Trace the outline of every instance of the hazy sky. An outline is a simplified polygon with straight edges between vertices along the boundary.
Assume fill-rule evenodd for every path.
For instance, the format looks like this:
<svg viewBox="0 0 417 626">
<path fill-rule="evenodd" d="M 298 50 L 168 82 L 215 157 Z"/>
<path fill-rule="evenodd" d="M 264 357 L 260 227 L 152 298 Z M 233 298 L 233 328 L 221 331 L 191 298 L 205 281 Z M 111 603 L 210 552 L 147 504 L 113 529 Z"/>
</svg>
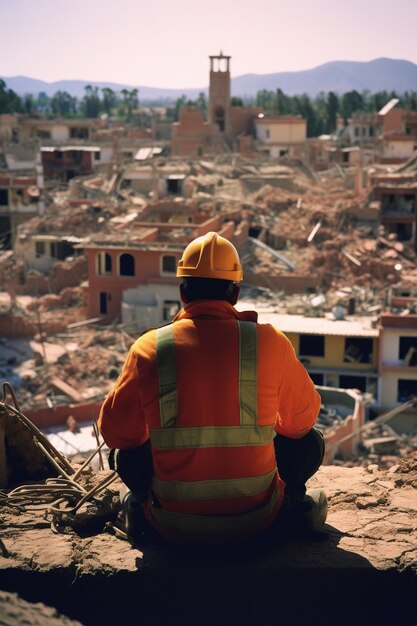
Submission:
<svg viewBox="0 0 417 626">
<path fill-rule="evenodd" d="M 75 79 L 118 82 L 133 85 L 185 88 L 207 86 L 210 54 L 223 53 L 231 56 L 231 75 L 236 76 L 248 73 L 260 74 L 308 69 L 329 61 L 338 60 L 368 61 L 382 56 L 397 59 L 407 59 L 417 64 L 416 24 L 417 20 L 417 0 L 65 0 L 0 0 L 0 76 L 24 75 L 45 80 Z"/>
</svg>

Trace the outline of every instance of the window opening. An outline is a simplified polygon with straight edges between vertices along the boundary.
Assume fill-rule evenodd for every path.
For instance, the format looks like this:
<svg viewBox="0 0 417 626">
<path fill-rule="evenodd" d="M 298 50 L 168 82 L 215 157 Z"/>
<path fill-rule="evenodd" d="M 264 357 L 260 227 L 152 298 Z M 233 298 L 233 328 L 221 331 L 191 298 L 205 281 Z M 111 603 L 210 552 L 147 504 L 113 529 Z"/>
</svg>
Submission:
<svg viewBox="0 0 417 626">
<path fill-rule="evenodd" d="M 11 249 L 12 245 L 11 228 L 11 220 L 9 216 L 0 216 L 0 249 L 7 250 Z"/>
<path fill-rule="evenodd" d="M 413 395 L 417 395 L 417 379 L 399 379 L 397 385 L 397 402 L 406 402 L 409 398 L 409 397 Z"/>
<path fill-rule="evenodd" d="M 412 239 L 413 229 L 413 224 L 411 223 L 399 223 L 394 225 L 394 232 L 396 232 L 398 240 L 401 241 L 409 241 Z M 392 233 L 391 229 L 390 230 Z"/>
<path fill-rule="evenodd" d="M 6 189 L 0 189 L 0 206 L 8 206 L 9 202 L 9 197 L 8 190 Z"/>
<path fill-rule="evenodd" d="M 58 241 L 56 242 L 51 242 L 50 247 L 50 256 L 59 260 L 65 260 L 66 258 L 74 255 L 74 248 L 71 244 L 66 241 Z"/>
<path fill-rule="evenodd" d="M 100 314 L 107 314 L 107 293 L 105 292 L 100 292 L 99 296 L 99 300 Z"/>
<path fill-rule="evenodd" d="M 166 182 L 167 182 L 167 192 L 168 194 L 177 195 L 181 193 L 182 187 L 182 182 L 180 179 L 172 178 L 168 178 Z"/>
<path fill-rule="evenodd" d="M 99 275 L 112 274 L 112 258 L 110 254 L 101 252 L 97 256 L 97 272 Z"/>
<path fill-rule="evenodd" d="M 224 110 L 221 106 L 217 106 L 214 113 L 214 120 L 217 125 L 218 125 L 220 131 L 224 133 L 225 127 L 225 117 Z"/>
<path fill-rule="evenodd" d="M 125 253 L 120 256 L 119 263 L 119 272 L 121 276 L 135 276 L 135 260 L 132 254 Z"/>
<path fill-rule="evenodd" d="M 36 241 L 35 244 L 35 254 L 36 258 L 39 258 L 45 255 L 45 242 L 41 241 Z"/>
<path fill-rule="evenodd" d="M 315 356 L 324 357 L 324 336 L 318 335 L 312 335 L 300 334 L 300 345 L 299 354 L 303 356 Z"/>
<path fill-rule="evenodd" d="M 168 255 L 164 255 L 162 258 L 162 272 L 165 273 L 176 273 L 177 265 L 177 260 L 175 256 Z"/>
<path fill-rule="evenodd" d="M 343 389 L 358 389 L 363 392 L 366 392 L 366 377 L 361 376 L 340 375 L 339 380 L 339 387 Z"/>
<path fill-rule="evenodd" d="M 362 363 L 371 363 L 372 361 L 373 344 L 372 339 L 356 337 L 347 337 L 345 341 L 344 362 L 355 363 L 361 362 Z"/>
<path fill-rule="evenodd" d="M 403 361 L 404 366 L 417 366 L 417 338 L 413 337 L 404 336 L 400 337 L 399 344 L 399 359 Z"/>
<path fill-rule="evenodd" d="M 324 375 L 320 373 L 309 373 L 309 375 L 315 385 L 323 385 L 324 383 Z"/>
<path fill-rule="evenodd" d="M 70 129 L 70 138 L 79 139 L 88 139 L 89 137 L 89 133 L 88 128 L 85 128 L 75 127 Z"/>
</svg>

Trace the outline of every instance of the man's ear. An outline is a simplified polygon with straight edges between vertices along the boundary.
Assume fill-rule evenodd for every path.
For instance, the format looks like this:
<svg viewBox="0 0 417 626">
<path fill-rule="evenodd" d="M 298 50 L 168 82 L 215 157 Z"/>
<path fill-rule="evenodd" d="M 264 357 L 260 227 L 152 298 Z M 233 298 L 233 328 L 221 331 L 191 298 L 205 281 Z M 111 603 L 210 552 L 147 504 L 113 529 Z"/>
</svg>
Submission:
<svg viewBox="0 0 417 626">
<path fill-rule="evenodd" d="M 237 302 L 240 292 L 240 288 L 236 283 L 233 288 L 232 297 L 231 295 L 230 303 L 234 306 Z"/>
<path fill-rule="evenodd" d="M 181 283 L 179 287 L 180 292 L 180 296 L 183 303 L 186 304 L 188 303 L 188 301 L 184 293 L 184 283 Z"/>
</svg>

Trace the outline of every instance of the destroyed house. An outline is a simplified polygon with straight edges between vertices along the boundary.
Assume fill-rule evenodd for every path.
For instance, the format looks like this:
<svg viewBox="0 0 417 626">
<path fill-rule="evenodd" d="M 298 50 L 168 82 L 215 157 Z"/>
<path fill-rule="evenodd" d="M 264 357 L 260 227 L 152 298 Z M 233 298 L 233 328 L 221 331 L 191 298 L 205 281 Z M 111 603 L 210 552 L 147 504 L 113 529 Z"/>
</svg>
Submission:
<svg viewBox="0 0 417 626">
<path fill-rule="evenodd" d="M 384 313 L 380 317 L 380 340 L 379 361 L 380 387 L 381 391 L 380 402 L 383 409 L 388 410 L 407 400 L 412 395 L 417 395 L 417 315 L 413 314 L 403 315 Z M 403 426 L 402 430 L 409 431 L 411 426 L 415 428 L 417 420 L 417 409 L 413 408 L 396 418 L 396 423 Z"/>
<path fill-rule="evenodd" d="M 374 327 L 374 318 L 365 317 L 339 320 L 322 317 L 305 317 L 301 315 L 294 315 L 270 313 L 259 308 L 259 322 L 264 323 L 270 323 L 283 332 L 290 340 L 298 356 L 316 385 L 345 389 L 357 389 L 361 392 L 371 393 L 378 402 L 378 329 Z"/>
<path fill-rule="evenodd" d="M 22 145 L 9 143 L 0 153 L 0 246 L 4 249 L 11 249 L 15 243 L 17 230 L 19 225 L 37 215 L 42 215 L 44 211 L 44 198 L 43 194 L 44 184 L 43 171 L 37 145 L 32 143 Z"/>
<path fill-rule="evenodd" d="M 359 145 L 367 144 L 374 145 L 381 163 L 398 163 L 409 158 L 417 148 L 417 112 L 397 108 L 398 99 L 393 98 L 377 113 L 355 112 L 349 122 L 350 138 L 352 144 Z"/>
<path fill-rule="evenodd" d="M 43 212 L 42 189 L 42 181 L 35 171 L 31 172 L 13 172 L 9 170 L 0 171 L 0 247 L 7 249 L 11 249 L 15 241 L 17 228 L 23 222 Z"/>
<path fill-rule="evenodd" d="M 212 230 L 216 230 L 223 236 L 235 242 L 242 235 L 233 222 L 222 223 L 217 215 L 200 224 L 186 224 L 170 223 L 164 224 L 136 223 L 129 233 L 124 232 L 95 239 L 86 244 L 80 244 L 88 259 L 89 300 L 88 311 L 89 317 L 102 317 L 106 322 L 124 315 L 126 320 L 135 321 L 140 327 L 146 317 L 161 323 L 170 320 L 180 306 L 176 271 L 178 262 L 186 245 L 192 240 Z M 150 310 L 146 312 L 145 308 L 150 306 Z"/>
<path fill-rule="evenodd" d="M 395 234 L 398 241 L 412 245 L 417 251 L 417 182 L 411 182 L 392 175 L 391 177 L 385 177 L 377 178 L 373 190 L 373 199 L 380 203 L 380 222 L 385 228 L 388 234 Z"/>
<path fill-rule="evenodd" d="M 286 115 L 280 116 L 264 116 L 259 115 L 255 121 L 255 128 L 258 151 L 272 158 L 286 157 L 293 158 L 297 158 L 303 155 L 305 151 L 307 127 L 307 121 L 299 115 L 295 116 Z"/>
<path fill-rule="evenodd" d="M 147 163 L 143 165 L 135 164 L 128 166 L 123 170 L 117 183 L 117 188 L 120 193 L 127 192 L 132 192 L 146 196 L 151 196 L 155 200 L 160 197 L 171 196 L 183 196 L 185 191 L 184 184 L 186 178 L 190 172 L 190 166 L 184 163 L 168 162 L 155 162 Z"/>
<path fill-rule="evenodd" d="M 171 125 L 171 150 L 173 155 L 198 157 L 214 151 L 215 140 L 217 127 L 213 124 L 209 124 L 205 119 L 203 113 L 199 108 L 187 106 L 180 109 L 179 120 Z"/>
<path fill-rule="evenodd" d="M 177 285 L 176 268 L 183 249 L 183 244 L 162 243 L 145 240 L 153 237 L 154 229 L 143 229 L 142 238 L 130 241 L 122 235 L 109 237 L 102 240 L 97 240 L 82 246 L 85 251 L 88 260 L 89 294 L 88 317 L 102 317 L 104 321 L 120 318 L 122 310 L 122 302 L 126 291 L 135 289 L 142 285 L 154 285 L 154 291 L 158 292 L 163 285 Z M 135 301 L 134 294 L 127 297 L 127 304 Z M 167 300 L 174 300 L 171 295 Z M 170 302 L 166 306 L 171 307 Z"/>
<path fill-rule="evenodd" d="M 71 257 L 77 256 L 81 253 L 79 247 L 85 240 L 85 238 L 75 236 L 68 233 L 59 233 L 49 234 L 40 232 L 31 234 L 26 231 L 21 231 L 16 240 L 15 251 L 25 258 L 25 263 L 28 269 L 33 269 L 46 274 L 50 271 L 57 261 L 62 261 Z"/>
<path fill-rule="evenodd" d="M 19 141 L 25 141 L 31 139 L 39 139 L 41 143 L 53 141 L 54 142 L 67 142 L 71 140 L 91 141 L 96 128 L 102 123 L 98 120 L 86 119 L 62 119 L 58 118 L 50 120 L 41 118 L 20 117 L 18 124 Z"/>
<path fill-rule="evenodd" d="M 45 146 L 41 148 L 42 163 L 44 170 L 45 178 L 66 182 L 77 176 L 83 176 L 91 174 L 94 169 L 94 162 L 96 155 L 100 156 L 100 148 L 96 146 L 66 145 L 58 146 Z"/>
</svg>

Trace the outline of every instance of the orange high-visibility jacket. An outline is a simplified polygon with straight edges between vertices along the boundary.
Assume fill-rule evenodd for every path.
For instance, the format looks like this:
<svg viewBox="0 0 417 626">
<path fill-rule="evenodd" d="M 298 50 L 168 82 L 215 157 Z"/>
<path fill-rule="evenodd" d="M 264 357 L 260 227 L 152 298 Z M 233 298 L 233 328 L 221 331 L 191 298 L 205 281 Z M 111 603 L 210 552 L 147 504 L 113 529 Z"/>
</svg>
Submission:
<svg viewBox="0 0 417 626">
<path fill-rule="evenodd" d="M 289 340 L 270 324 L 257 324 L 257 313 L 250 311 L 240 313 L 226 301 L 195 301 L 185 306 L 170 325 L 145 333 L 132 346 L 122 372 L 102 406 L 98 425 L 109 448 L 132 449 L 151 439 L 154 470 L 152 487 L 154 502 L 149 502 L 148 515 L 161 534 L 174 539 L 230 538 L 255 534 L 271 524 L 282 502 L 285 484 L 278 476 L 273 443 L 274 432 L 293 438 L 300 438 L 313 427 L 320 408 L 320 397 L 305 369 L 299 361 Z"/>
</svg>

